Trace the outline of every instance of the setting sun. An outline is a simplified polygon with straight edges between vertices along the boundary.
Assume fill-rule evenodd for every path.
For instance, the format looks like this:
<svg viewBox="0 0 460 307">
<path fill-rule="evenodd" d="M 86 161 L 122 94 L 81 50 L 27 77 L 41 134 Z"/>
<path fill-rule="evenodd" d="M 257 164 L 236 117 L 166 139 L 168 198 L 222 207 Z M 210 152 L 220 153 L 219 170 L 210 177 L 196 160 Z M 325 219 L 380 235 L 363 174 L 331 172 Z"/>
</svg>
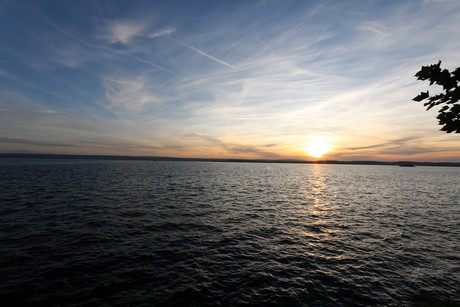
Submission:
<svg viewBox="0 0 460 307">
<path fill-rule="evenodd" d="M 325 139 L 321 137 L 313 137 L 308 143 L 306 147 L 305 146 L 305 150 L 309 156 L 316 158 L 320 158 L 325 154 L 331 151 L 333 146 Z"/>
</svg>

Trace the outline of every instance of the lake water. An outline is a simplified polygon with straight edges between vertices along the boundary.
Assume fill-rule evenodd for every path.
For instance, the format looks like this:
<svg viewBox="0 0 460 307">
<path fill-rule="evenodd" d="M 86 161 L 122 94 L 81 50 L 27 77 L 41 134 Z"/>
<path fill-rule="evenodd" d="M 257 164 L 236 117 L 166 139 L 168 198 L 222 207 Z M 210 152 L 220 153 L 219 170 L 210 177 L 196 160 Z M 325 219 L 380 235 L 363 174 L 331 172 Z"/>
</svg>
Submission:
<svg viewBox="0 0 460 307">
<path fill-rule="evenodd" d="M 0 167 L 0 305 L 38 305 L 201 306 L 276 306 L 411 305 L 460 306 L 460 168 L 375 166 L 238 163 L 53 160 L 31 160 L 1 159 Z"/>
</svg>

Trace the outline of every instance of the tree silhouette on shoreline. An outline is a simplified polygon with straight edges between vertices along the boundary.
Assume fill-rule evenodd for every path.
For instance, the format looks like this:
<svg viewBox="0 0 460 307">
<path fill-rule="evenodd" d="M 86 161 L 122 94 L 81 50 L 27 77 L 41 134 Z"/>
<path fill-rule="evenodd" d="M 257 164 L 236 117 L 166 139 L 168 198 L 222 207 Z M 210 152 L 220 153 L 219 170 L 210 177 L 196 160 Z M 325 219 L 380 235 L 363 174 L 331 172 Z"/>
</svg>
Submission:
<svg viewBox="0 0 460 307">
<path fill-rule="evenodd" d="M 460 89 L 459 85 L 460 81 L 460 67 L 457 68 L 452 72 L 446 69 L 441 69 L 441 61 L 436 64 L 426 66 L 422 66 L 420 70 L 414 75 L 419 80 L 429 80 L 431 85 L 436 84 L 442 86 L 443 90 L 440 94 L 430 96 L 429 91 L 422 92 L 412 100 L 419 102 L 425 99 L 429 100 L 423 104 L 429 110 L 435 106 L 444 105 L 439 109 L 439 113 L 437 117 L 439 124 L 443 126 L 441 130 L 447 133 L 460 133 Z"/>
</svg>

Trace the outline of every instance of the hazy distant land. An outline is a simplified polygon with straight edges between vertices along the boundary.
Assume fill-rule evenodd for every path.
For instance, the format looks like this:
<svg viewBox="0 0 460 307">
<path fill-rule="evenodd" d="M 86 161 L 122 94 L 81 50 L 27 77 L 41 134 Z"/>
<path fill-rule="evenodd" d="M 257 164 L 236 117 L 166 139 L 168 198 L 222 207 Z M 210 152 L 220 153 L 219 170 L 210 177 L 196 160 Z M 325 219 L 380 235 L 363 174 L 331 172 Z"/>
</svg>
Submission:
<svg viewBox="0 0 460 307">
<path fill-rule="evenodd" d="M 350 161 L 328 160 L 307 160 L 285 159 L 239 159 L 217 158 L 189 158 L 173 157 L 151 156 L 134 156 L 112 155 L 83 155 L 61 154 L 43 154 L 21 153 L 6 153 L 0 154 L 0 158 L 16 158 L 39 159 L 82 159 L 105 160 L 128 160 L 151 161 L 192 161 L 215 162 L 233 162 L 256 163 L 287 163 L 310 164 L 336 164 L 359 165 L 398 165 L 404 162 L 409 162 L 416 166 L 441 166 L 460 167 L 460 162 L 425 162 L 403 161 Z"/>
</svg>

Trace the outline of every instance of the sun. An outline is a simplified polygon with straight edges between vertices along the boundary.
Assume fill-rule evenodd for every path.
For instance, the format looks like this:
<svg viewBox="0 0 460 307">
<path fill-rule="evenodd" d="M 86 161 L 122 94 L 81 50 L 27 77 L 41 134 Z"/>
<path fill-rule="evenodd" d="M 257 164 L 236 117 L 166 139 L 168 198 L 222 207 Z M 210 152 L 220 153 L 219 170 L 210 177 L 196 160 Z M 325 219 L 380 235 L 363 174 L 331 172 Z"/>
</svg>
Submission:
<svg viewBox="0 0 460 307">
<path fill-rule="evenodd" d="M 312 137 L 305 148 L 305 150 L 309 156 L 316 158 L 320 158 L 327 153 L 331 151 L 333 147 L 331 143 L 326 139 L 322 137 Z"/>
</svg>

